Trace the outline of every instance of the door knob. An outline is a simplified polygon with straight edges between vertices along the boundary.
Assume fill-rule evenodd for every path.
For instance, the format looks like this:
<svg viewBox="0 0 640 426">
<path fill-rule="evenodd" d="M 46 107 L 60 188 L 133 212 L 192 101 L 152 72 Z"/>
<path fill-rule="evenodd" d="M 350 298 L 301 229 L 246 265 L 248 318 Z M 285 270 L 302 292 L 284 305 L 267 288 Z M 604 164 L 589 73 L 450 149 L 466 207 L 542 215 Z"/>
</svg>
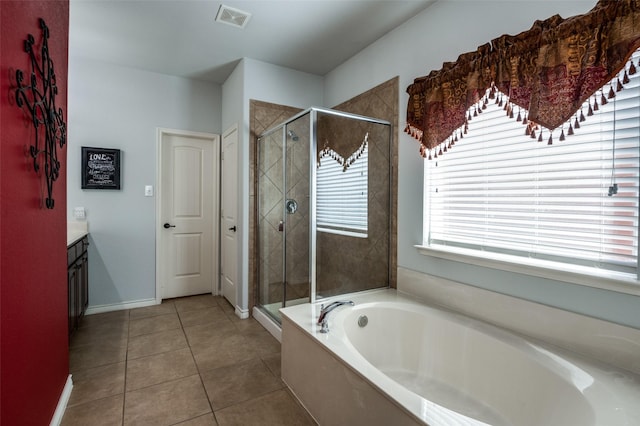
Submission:
<svg viewBox="0 0 640 426">
<path fill-rule="evenodd" d="M 234 232 L 236 232 L 236 227 L 235 225 L 229 228 L 227 229 Z"/>
<path fill-rule="evenodd" d="M 175 225 L 171 225 L 168 223 L 164 223 L 163 227 L 166 229 L 173 228 L 175 227 Z"/>
</svg>

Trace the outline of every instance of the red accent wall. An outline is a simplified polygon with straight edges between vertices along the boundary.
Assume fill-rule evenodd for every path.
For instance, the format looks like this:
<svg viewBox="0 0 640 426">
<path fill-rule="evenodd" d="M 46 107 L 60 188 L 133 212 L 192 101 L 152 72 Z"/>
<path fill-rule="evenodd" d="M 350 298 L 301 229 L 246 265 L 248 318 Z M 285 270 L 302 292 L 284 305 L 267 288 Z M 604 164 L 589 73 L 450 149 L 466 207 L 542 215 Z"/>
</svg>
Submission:
<svg viewBox="0 0 640 426">
<path fill-rule="evenodd" d="M 66 245 L 66 147 L 58 154 L 62 167 L 60 178 L 54 183 L 55 208 L 51 210 L 42 207 L 46 191 L 43 181 L 37 177 L 24 149 L 30 145 L 34 132 L 24 121 L 22 112 L 12 101 L 10 75 L 15 75 L 15 68 L 30 73 L 30 62 L 22 46 L 28 34 L 33 34 L 38 48 L 42 35 L 38 18 L 43 18 L 50 29 L 49 50 L 53 60 L 59 91 L 56 101 L 57 106 L 62 108 L 66 121 L 69 7 L 68 0 L 37 1 L 33 0 L 12 1 L 0 0 L 0 321 L 0 424 L 5 425 L 49 425 L 68 376 Z"/>
</svg>

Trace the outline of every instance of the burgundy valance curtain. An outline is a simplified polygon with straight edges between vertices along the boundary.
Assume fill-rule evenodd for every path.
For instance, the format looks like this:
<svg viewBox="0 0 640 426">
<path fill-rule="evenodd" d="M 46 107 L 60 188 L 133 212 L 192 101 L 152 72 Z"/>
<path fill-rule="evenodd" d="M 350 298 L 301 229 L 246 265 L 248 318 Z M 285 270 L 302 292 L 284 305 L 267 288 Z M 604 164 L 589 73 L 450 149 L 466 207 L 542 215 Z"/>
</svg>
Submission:
<svg viewBox="0 0 640 426">
<path fill-rule="evenodd" d="M 417 79 L 406 89 L 409 95 L 406 131 L 421 142 L 421 153 L 424 157 L 429 150 L 448 145 L 462 135 L 471 115 L 467 111 L 475 106 L 481 109 L 488 90 L 492 98 L 498 91 L 508 95 L 510 103 L 523 109 L 528 116 L 529 126 L 536 123 L 552 131 L 574 116 L 586 100 L 600 90 L 619 90 L 619 88 L 602 88 L 623 69 L 632 74 L 636 72 L 636 66 L 631 62 L 627 64 L 631 55 L 640 45 L 640 0 L 600 0 L 592 10 L 585 14 L 563 19 L 557 15 L 543 21 L 536 21 L 530 30 L 514 36 L 504 35 L 480 47 L 475 51 L 460 55 L 457 61 L 443 64 L 443 68 Z"/>
</svg>

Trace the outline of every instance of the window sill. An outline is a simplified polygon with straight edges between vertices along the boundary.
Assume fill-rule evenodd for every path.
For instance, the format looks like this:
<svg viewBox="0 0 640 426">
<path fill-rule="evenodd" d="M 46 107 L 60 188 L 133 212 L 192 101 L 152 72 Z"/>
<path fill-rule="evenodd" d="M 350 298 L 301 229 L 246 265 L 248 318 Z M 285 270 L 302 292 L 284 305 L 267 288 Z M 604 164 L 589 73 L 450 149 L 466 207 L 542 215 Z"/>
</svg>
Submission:
<svg viewBox="0 0 640 426">
<path fill-rule="evenodd" d="M 343 230 L 341 230 L 328 228 L 324 228 L 319 226 L 317 228 L 317 232 L 321 232 L 340 235 L 359 238 L 364 238 L 364 239 L 368 238 L 368 234 L 366 233 Z"/>
<path fill-rule="evenodd" d="M 423 255 L 465 263 L 483 267 L 565 282 L 633 295 L 640 296 L 640 281 L 627 274 L 595 269 L 586 267 L 574 266 L 535 259 L 529 259 L 506 255 L 485 252 L 481 257 L 475 251 L 458 248 L 436 248 L 419 245 L 415 245 L 416 249 Z"/>
</svg>

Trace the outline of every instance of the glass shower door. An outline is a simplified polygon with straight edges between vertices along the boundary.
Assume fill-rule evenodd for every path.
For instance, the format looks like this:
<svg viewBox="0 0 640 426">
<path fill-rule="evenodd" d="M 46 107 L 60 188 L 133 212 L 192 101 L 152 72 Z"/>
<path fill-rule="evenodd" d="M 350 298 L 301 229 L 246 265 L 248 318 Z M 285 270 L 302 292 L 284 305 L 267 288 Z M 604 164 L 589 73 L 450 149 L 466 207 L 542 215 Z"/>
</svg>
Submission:
<svg viewBox="0 0 640 426">
<path fill-rule="evenodd" d="M 306 114 L 291 122 L 286 125 L 285 174 L 285 198 L 284 202 L 285 242 L 284 269 L 285 275 L 284 298 L 285 307 L 309 301 L 310 291 L 310 258 L 309 254 L 310 240 L 309 228 L 310 222 L 310 129 L 310 114 Z"/>
<path fill-rule="evenodd" d="M 258 215 L 258 305 L 275 320 L 280 322 L 279 308 L 309 301 L 310 295 L 310 259 L 309 255 L 310 239 L 310 134 L 310 115 L 306 114 L 259 138 L 258 143 L 257 191 Z"/>
<path fill-rule="evenodd" d="M 261 137 L 258 141 L 257 194 L 258 214 L 257 218 L 258 224 L 257 246 L 258 250 L 258 302 L 270 316 L 279 321 L 280 315 L 278 310 L 283 307 L 284 293 L 284 220 L 283 216 L 284 196 L 284 186 L 283 129 Z"/>
</svg>

